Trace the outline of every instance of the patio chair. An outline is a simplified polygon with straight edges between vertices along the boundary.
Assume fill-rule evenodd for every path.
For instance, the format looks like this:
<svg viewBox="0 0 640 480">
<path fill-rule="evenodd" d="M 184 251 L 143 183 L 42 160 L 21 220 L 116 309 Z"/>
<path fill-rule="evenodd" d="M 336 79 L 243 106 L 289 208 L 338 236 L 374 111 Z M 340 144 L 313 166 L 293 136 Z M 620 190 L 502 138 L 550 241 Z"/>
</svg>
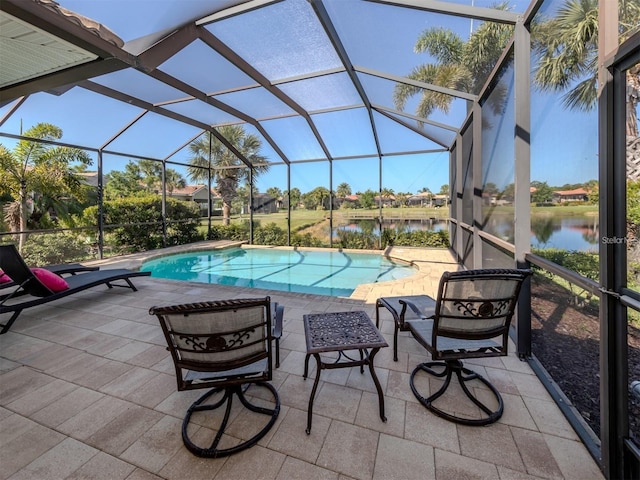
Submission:
<svg viewBox="0 0 640 480">
<path fill-rule="evenodd" d="M 138 291 L 129 278 L 140 276 L 149 276 L 151 272 L 142 272 L 125 269 L 110 269 L 91 271 L 63 278 L 51 272 L 44 276 L 37 276 L 26 264 L 14 245 L 0 245 L 0 267 L 15 283 L 14 291 L 0 298 L 0 314 L 11 313 L 9 320 L 4 323 L 0 323 L 0 335 L 7 332 L 24 309 L 48 303 L 103 284 L 110 288 L 117 286 L 130 288 L 134 291 Z M 127 284 L 117 284 L 113 282 L 123 280 Z M 26 294 L 31 296 L 24 299 L 18 297 Z"/>
<path fill-rule="evenodd" d="M 531 274 L 531 270 L 503 269 L 485 269 L 454 272 L 445 272 L 441 278 L 433 314 L 424 318 L 405 320 L 406 326 L 413 336 L 431 355 L 433 361 L 420 364 L 411 373 L 410 386 L 417 399 L 432 412 L 448 420 L 467 425 L 486 425 L 496 421 L 503 415 L 504 405 L 501 395 L 491 383 L 479 374 L 463 366 L 462 359 L 507 356 L 510 325 L 523 282 Z M 478 408 L 477 418 L 472 418 L 472 413 L 466 412 L 463 416 L 450 405 L 446 411 L 442 408 L 447 402 L 442 398 L 440 407 L 433 404 L 449 389 L 454 373 L 463 392 Z M 444 382 L 438 390 L 426 397 L 421 394 L 416 386 L 416 376 L 421 371 L 438 378 L 443 378 Z M 406 305 L 416 314 L 421 311 L 407 299 Z M 476 382 L 474 387 L 473 380 L 479 381 L 485 388 Z M 430 379 L 431 389 L 435 383 Z"/>
<path fill-rule="evenodd" d="M 252 446 L 268 433 L 279 415 L 280 401 L 277 391 L 269 382 L 272 378 L 272 307 L 269 296 L 264 298 L 225 300 L 151 308 L 149 313 L 158 317 L 174 363 L 178 390 L 209 389 L 188 408 L 182 424 L 182 439 L 187 449 L 198 457 L 216 458 L 235 454 Z M 188 434 L 192 413 L 213 411 L 224 406 L 224 412 L 211 417 L 218 419 L 216 426 L 205 424 L 201 416 L 198 423 L 216 431 L 213 440 L 205 446 L 198 445 Z M 235 396 L 245 408 L 243 412 L 232 416 L 232 405 Z M 243 431 L 243 426 L 251 428 L 249 432 Z M 250 418 L 243 419 L 244 414 L 248 414 Z"/>
</svg>

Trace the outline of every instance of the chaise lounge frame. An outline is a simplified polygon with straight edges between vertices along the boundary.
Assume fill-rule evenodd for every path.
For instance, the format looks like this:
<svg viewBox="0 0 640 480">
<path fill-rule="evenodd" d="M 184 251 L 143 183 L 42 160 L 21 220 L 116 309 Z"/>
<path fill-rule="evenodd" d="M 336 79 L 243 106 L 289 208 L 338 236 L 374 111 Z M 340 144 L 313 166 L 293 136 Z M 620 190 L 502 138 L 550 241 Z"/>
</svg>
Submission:
<svg viewBox="0 0 640 480">
<path fill-rule="evenodd" d="M 63 298 L 99 285 L 105 285 L 109 288 L 120 287 L 130 288 L 134 291 L 138 290 L 131 281 L 131 277 L 149 276 L 151 272 L 143 272 L 126 269 L 110 269 L 90 271 L 65 278 L 69 288 L 58 292 L 53 292 L 38 279 L 24 261 L 14 244 L 0 246 L 0 267 L 8 276 L 14 280 L 16 287 L 14 291 L 2 297 L 0 303 L 0 314 L 11 313 L 9 320 L 4 323 L 0 323 L 0 335 L 8 332 L 11 327 L 22 311 L 28 308 L 48 303 Z M 10 301 L 24 294 L 31 296 L 15 304 Z M 112 282 L 123 280 L 127 284 L 116 284 Z"/>
</svg>

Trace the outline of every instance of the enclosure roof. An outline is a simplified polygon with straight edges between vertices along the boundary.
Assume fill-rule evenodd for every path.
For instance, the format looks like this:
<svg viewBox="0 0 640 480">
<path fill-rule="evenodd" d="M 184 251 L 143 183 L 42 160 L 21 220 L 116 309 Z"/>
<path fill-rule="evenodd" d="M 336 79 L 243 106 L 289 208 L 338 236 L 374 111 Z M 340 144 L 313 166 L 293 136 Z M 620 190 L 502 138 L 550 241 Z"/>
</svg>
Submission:
<svg viewBox="0 0 640 480">
<path fill-rule="evenodd" d="M 522 19 L 528 0 L 511 1 L 511 10 L 490 9 L 491 0 L 280 0 L 183 0 L 179 1 L 113 0 L 103 3 L 75 0 L 1 0 L 0 15 L 0 131 L 16 135 L 26 108 L 48 114 L 31 120 L 30 125 L 43 121 L 61 126 L 67 143 L 104 151 L 179 162 L 186 161 L 188 144 L 208 130 L 247 164 L 234 140 L 223 135 L 222 126 L 239 125 L 262 141 L 262 154 L 270 164 L 377 157 L 444 151 L 449 148 L 479 92 L 465 92 L 408 78 L 413 68 L 436 61 L 428 53 L 415 53 L 414 44 L 424 29 L 445 26 L 465 39 L 485 21 L 511 25 Z M 394 91 L 401 83 L 413 87 L 417 93 L 428 90 L 452 99 L 448 113 L 435 110 L 427 117 L 416 115 L 420 94 L 412 96 L 401 109 L 394 101 Z"/>
</svg>

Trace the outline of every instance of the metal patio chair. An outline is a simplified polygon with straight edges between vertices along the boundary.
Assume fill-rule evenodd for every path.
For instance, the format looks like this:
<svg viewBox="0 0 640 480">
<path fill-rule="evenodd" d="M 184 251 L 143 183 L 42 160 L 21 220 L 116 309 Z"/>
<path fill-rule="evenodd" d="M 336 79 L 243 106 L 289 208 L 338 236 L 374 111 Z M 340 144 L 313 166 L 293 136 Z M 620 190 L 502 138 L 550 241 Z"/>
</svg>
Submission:
<svg viewBox="0 0 640 480">
<path fill-rule="evenodd" d="M 503 415 L 504 405 L 501 395 L 491 383 L 479 374 L 463 366 L 462 359 L 507 356 L 510 325 L 523 282 L 531 274 L 531 270 L 503 269 L 485 269 L 454 272 L 445 272 L 441 278 L 433 314 L 428 317 L 422 317 L 422 310 L 406 299 L 407 306 L 415 315 L 423 318 L 405 320 L 406 326 L 416 340 L 429 351 L 433 361 L 420 364 L 411 373 L 410 386 L 417 399 L 432 412 L 451 421 L 468 425 L 486 425 L 496 421 Z M 454 411 L 451 407 L 447 410 L 443 399 L 435 406 L 435 401 L 442 397 L 450 386 L 454 373 L 463 392 L 479 408 L 479 418 L 472 418 Z M 438 390 L 425 397 L 416 388 L 416 376 L 420 371 L 439 378 L 443 378 L 444 382 Z M 486 394 L 486 387 L 493 395 L 493 402 L 480 400 L 483 390 Z M 486 386 L 477 391 L 471 382 L 475 380 Z"/>
<path fill-rule="evenodd" d="M 189 407 L 182 425 L 182 438 L 187 449 L 197 456 L 215 458 L 235 454 L 256 444 L 273 426 L 279 414 L 280 402 L 276 389 L 268 382 L 272 380 L 273 360 L 272 342 L 273 338 L 272 321 L 273 308 L 269 297 L 263 298 L 225 300 L 151 308 L 149 313 L 158 317 L 174 363 L 178 390 L 209 389 Z M 189 425 L 194 412 L 211 412 L 224 406 L 222 415 L 210 415 L 219 420 L 217 426 L 203 424 L 216 431 L 213 440 L 206 446 L 198 445 L 189 435 Z M 233 431 L 232 413 L 233 399 L 238 399 L 245 410 L 238 415 L 251 412 L 251 420 L 248 424 L 255 427 L 250 433 Z"/>
</svg>

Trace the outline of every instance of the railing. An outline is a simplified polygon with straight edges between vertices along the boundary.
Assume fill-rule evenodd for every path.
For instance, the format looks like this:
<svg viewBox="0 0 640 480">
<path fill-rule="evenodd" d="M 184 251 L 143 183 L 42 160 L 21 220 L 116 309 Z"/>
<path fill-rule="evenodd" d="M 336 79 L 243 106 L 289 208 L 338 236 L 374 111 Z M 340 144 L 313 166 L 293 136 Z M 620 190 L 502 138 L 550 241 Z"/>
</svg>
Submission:
<svg viewBox="0 0 640 480">
<path fill-rule="evenodd" d="M 594 458 L 601 463 L 601 442 L 598 434 L 600 430 L 599 395 L 599 313 L 594 303 L 599 303 L 601 294 L 598 283 L 532 253 L 528 253 L 524 257 L 530 264 L 541 269 L 540 273 L 534 275 L 533 283 L 544 275 L 552 274 L 553 278 L 544 286 L 538 285 L 538 292 L 532 287 L 531 301 L 532 305 L 532 356 L 527 359 L 530 365 Z M 579 314 L 584 323 L 578 337 L 565 321 L 570 316 Z M 577 366 L 578 353 L 587 360 Z M 598 404 L 592 405 L 595 397 Z"/>
</svg>

